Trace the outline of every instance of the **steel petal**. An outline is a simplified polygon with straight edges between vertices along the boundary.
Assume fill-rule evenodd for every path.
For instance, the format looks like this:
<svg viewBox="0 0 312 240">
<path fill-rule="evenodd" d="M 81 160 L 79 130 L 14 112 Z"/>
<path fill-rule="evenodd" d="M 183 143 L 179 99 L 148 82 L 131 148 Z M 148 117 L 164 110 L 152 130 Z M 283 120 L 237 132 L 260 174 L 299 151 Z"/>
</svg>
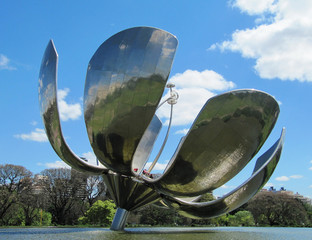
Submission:
<svg viewBox="0 0 312 240">
<path fill-rule="evenodd" d="M 91 172 L 96 174 L 100 174 L 107 171 L 107 169 L 103 167 L 99 167 L 91 165 L 74 154 L 68 146 L 63 136 L 61 128 L 59 115 L 57 103 L 57 68 L 58 56 L 52 40 L 51 40 L 48 45 L 46 49 L 42 60 L 39 77 L 39 98 L 40 110 L 42 118 L 44 123 L 47 136 L 53 148 L 60 158 L 75 169 L 85 171 Z"/>
<path fill-rule="evenodd" d="M 85 118 L 89 139 L 95 154 L 102 163 L 112 170 L 122 174 L 131 175 L 131 162 L 136 149 L 144 133 L 152 119 L 165 87 L 170 71 L 177 45 L 177 39 L 169 33 L 159 29 L 144 27 L 137 27 L 122 31 L 111 37 L 100 46 L 93 56 L 89 63 L 86 79 L 84 98 L 84 110 Z"/>
<path fill-rule="evenodd" d="M 143 170 L 143 168 L 148 160 L 153 148 L 155 142 L 161 129 L 162 125 L 161 121 L 159 119 L 155 114 L 150 124 L 142 137 L 133 157 L 132 164 L 132 171 L 133 175 L 138 176 Z"/>
<path fill-rule="evenodd" d="M 285 129 L 283 129 L 280 139 L 266 152 L 257 160 L 252 176 L 244 183 L 238 187 L 234 190 L 222 197 L 216 200 L 209 202 L 205 203 L 201 203 L 187 202 L 182 200 L 171 198 L 164 198 L 163 200 L 165 204 L 176 209 L 181 215 L 197 219 L 215 217 L 229 212 L 234 210 L 239 207 L 245 203 L 255 195 L 266 183 L 269 179 L 273 173 L 278 162 L 280 158 L 283 146 L 285 133 Z"/>
<path fill-rule="evenodd" d="M 271 96 L 263 92 L 254 90 L 237 90 L 222 94 L 208 100 L 193 124 L 188 134 L 180 145 L 174 157 L 170 162 L 163 176 L 155 183 L 158 190 L 165 194 L 173 196 L 197 196 L 217 188 L 222 185 L 236 175 L 252 158 L 259 150 L 269 135 L 276 122 L 279 112 L 279 106 L 275 99 Z"/>
</svg>

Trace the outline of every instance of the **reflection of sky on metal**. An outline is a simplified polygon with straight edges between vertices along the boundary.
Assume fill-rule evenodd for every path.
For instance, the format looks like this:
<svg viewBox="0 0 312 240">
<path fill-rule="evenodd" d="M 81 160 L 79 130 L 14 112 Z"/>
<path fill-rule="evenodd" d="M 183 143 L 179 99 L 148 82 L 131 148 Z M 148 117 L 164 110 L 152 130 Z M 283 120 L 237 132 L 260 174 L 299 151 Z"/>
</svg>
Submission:
<svg viewBox="0 0 312 240">
<path fill-rule="evenodd" d="M 235 176 L 255 155 L 268 137 L 277 119 L 279 111 L 279 107 L 276 101 L 269 95 L 260 91 L 246 90 L 236 90 L 215 97 L 210 99 L 203 108 L 193 124 L 176 157 L 171 159 L 171 165 L 156 185 L 162 193 L 184 196 L 192 196 L 216 189 Z"/>
<path fill-rule="evenodd" d="M 283 146 L 285 134 L 285 129 L 283 129 L 279 140 L 266 152 L 257 160 L 256 164 L 255 169 L 251 177 L 238 187 L 227 194 L 216 200 L 206 203 L 200 203 L 173 198 L 168 198 L 164 199 L 165 204 L 174 208 L 182 215 L 193 218 L 200 218 L 213 217 L 218 216 L 231 211 L 244 204 L 260 190 L 265 184 L 271 176 L 279 160 Z"/>
<path fill-rule="evenodd" d="M 50 41 L 47 47 L 43 57 L 42 64 L 40 69 L 39 80 L 39 101 L 41 114 L 44 123 L 47 136 L 53 148 L 60 158 L 71 166 L 80 170 L 86 171 L 90 171 L 95 173 L 100 174 L 108 170 L 104 169 L 106 168 L 94 166 L 86 163 L 85 161 L 81 159 L 70 150 L 66 143 L 61 130 L 59 113 L 57 103 L 57 90 L 56 85 L 57 63 L 58 57 L 54 45 L 52 41 Z"/>
<path fill-rule="evenodd" d="M 86 79 L 85 92 L 85 118 L 89 139 L 94 151 L 101 162 L 114 170 L 114 171 L 127 174 L 131 174 L 131 160 L 139 141 L 152 118 L 155 110 L 160 99 L 170 71 L 177 44 L 176 38 L 167 32 L 153 28 L 138 27 L 123 31 L 113 36 L 104 42 L 98 49 L 90 60 Z M 118 120 L 123 127 L 115 125 Z M 135 126 L 132 122 L 136 122 Z"/>
<path fill-rule="evenodd" d="M 123 31 L 113 36 L 103 43 L 95 53 L 89 63 L 85 87 L 85 99 L 84 103 L 85 121 L 91 145 L 97 158 L 107 168 L 90 165 L 73 153 L 67 145 L 62 134 L 57 104 L 56 87 L 57 55 L 53 43 L 49 43 L 42 62 L 39 80 L 39 97 L 41 112 L 49 141 L 59 157 L 76 169 L 103 175 L 109 191 L 119 209 L 130 211 L 142 206 L 161 200 L 163 195 L 165 204 L 177 209 L 181 214 L 197 218 L 213 217 L 234 209 L 247 201 L 266 183 L 273 172 L 281 154 L 284 132 L 278 142 L 258 159 L 253 175 L 242 185 L 222 198 L 208 203 L 197 203 L 185 201 L 189 197 L 196 198 L 221 186 L 240 172 L 257 153 L 268 137 L 272 130 L 279 114 L 279 105 L 273 97 L 263 92 L 255 90 L 236 90 L 210 98 L 199 113 L 186 136 L 182 138 L 162 176 L 153 178 L 148 172 L 140 175 L 149 157 L 162 125 L 155 113 L 168 78 L 177 44 L 176 38 L 169 33 L 155 28 L 139 27 Z M 124 227 L 117 224 L 117 228 Z"/>
</svg>

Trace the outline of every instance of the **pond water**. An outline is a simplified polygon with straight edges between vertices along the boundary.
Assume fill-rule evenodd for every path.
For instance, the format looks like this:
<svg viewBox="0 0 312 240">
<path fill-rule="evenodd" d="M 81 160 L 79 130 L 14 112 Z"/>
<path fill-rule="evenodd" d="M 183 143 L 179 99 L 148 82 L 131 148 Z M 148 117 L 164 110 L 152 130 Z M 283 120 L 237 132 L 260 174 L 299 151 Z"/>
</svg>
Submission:
<svg viewBox="0 0 312 240">
<path fill-rule="evenodd" d="M 214 240 L 261 240 L 282 240 L 312 240 L 312 228 L 284 228 L 238 227 L 197 228 L 128 228 L 123 232 L 113 232 L 108 229 L 94 228 L 56 228 L 52 227 L 50 228 L 0 228 L 0 240 L 13 240 L 28 239 L 35 240 L 40 239 L 51 240 L 55 239 L 62 240 L 71 240 L 69 239 L 81 240 L 85 239 L 92 240 L 109 240 L 113 239 L 124 240 L 139 240 L 143 239 L 156 240 L 160 239 L 179 240 L 201 240 L 205 239 Z"/>
</svg>

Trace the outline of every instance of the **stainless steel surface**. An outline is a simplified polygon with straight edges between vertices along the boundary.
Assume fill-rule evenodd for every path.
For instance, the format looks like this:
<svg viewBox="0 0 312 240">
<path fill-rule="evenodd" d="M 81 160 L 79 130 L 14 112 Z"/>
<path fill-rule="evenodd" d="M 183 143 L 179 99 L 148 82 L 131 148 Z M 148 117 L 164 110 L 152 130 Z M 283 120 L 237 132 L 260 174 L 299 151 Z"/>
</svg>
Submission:
<svg viewBox="0 0 312 240">
<path fill-rule="evenodd" d="M 126 210 L 131 211 L 148 204 L 156 202 L 160 200 L 160 195 L 144 182 L 137 179 L 133 177 L 126 176 L 115 173 L 110 172 L 103 175 L 104 180 L 108 188 L 109 192 L 117 206 Z"/>
<path fill-rule="evenodd" d="M 66 143 L 62 133 L 59 116 L 57 102 L 57 68 L 58 56 L 52 41 L 50 41 L 46 49 L 42 60 L 39 77 L 39 98 L 40 110 L 42 118 L 44 123 L 47 136 L 53 148 L 60 158 L 68 164 L 73 167 L 79 170 L 91 172 L 95 174 L 101 174 L 108 171 L 106 168 L 91 165 L 86 162 L 73 153 Z"/>
<path fill-rule="evenodd" d="M 171 127 L 172 119 L 173 109 L 173 105 L 171 105 L 170 111 L 170 115 L 169 122 L 165 138 L 157 155 L 153 161 L 151 165 L 147 171 L 148 174 L 152 171 L 160 157 L 162 153 L 167 142 Z"/>
<path fill-rule="evenodd" d="M 165 204 L 176 209 L 181 215 L 188 217 L 201 219 L 202 218 L 209 218 L 218 216 L 229 212 L 239 207 L 245 203 L 250 199 L 264 186 L 271 176 L 280 158 L 283 146 L 285 133 L 285 129 L 283 129 L 280 139 L 266 152 L 257 160 L 255 168 L 252 175 L 248 180 L 238 187 L 229 193 L 222 197 L 216 200 L 210 202 L 204 203 L 199 203 L 189 202 L 177 199 L 171 198 L 164 198 L 163 200 Z"/>
<path fill-rule="evenodd" d="M 142 172 L 145 165 L 152 151 L 155 142 L 161 129 L 162 125 L 161 121 L 159 119 L 155 114 L 152 120 L 152 121 L 142 137 L 139 144 L 138 145 L 132 160 L 132 174 L 135 176 L 140 176 Z"/>
<path fill-rule="evenodd" d="M 93 149 L 100 162 L 115 172 L 128 175 L 131 175 L 131 162 L 134 154 L 139 142 L 152 119 L 163 92 L 168 78 L 178 42 L 176 38 L 171 34 L 160 29 L 145 27 L 135 27 L 118 33 L 107 40 L 100 46 L 93 56 L 89 63 L 86 79 L 84 98 L 84 110 L 85 118 L 89 139 Z"/>
<path fill-rule="evenodd" d="M 194 218 L 204 218 L 217 216 L 235 209 L 250 199 L 267 181 L 272 174 L 280 157 L 285 133 L 283 129 L 280 140 L 258 159 L 252 176 L 244 183 L 236 189 L 220 199 L 206 203 L 195 203 L 196 199 L 202 194 L 209 192 L 222 185 L 238 173 L 257 153 L 269 135 L 276 122 L 279 112 L 279 107 L 275 99 L 266 93 L 255 90 L 238 90 L 219 95 L 209 100 L 198 115 L 187 135 L 183 137 L 162 176 L 154 179 L 148 175 L 139 175 L 147 161 L 162 125 L 155 113 L 168 78 L 177 45 L 177 39 L 169 33 L 159 29 L 144 27 L 138 27 L 125 30 L 113 36 L 103 43 L 90 60 L 87 72 L 84 97 L 84 114 L 89 139 L 96 156 L 108 169 L 91 165 L 74 154 L 67 145 L 62 134 L 57 104 L 57 55 L 53 42 L 49 42 L 42 61 L 39 78 L 39 100 L 41 113 L 49 141 L 60 158 L 76 169 L 102 175 L 111 196 L 119 209 L 112 225 L 112 230 L 122 230 L 129 212 L 145 205 L 152 204 L 177 209 L 180 214 Z M 179 95 L 171 90 L 170 104 L 175 104 Z M 174 86 L 169 84 L 169 88 Z"/>
<path fill-rule="evenodd" d="M 155 182 L 156 189 L 164 194 L 175 196 L 197 196 L 215 189 L 222 185 L 236 175 L 252 158 L 259 150 L 269 135 L 276 122 L 279 112 L 279 106 L 275 99 L 271 96 L 263 92 L 254 90 L 237 90 L 222 94 L 208 100 L 196 119 L 187 135 L 180 146 L 180 148 L 171 161 L 163 176 L 157 181 L 145 179 L 146 181 Z"/>
<path fill-rule="evenodd" d="M 127 217 L 128 217 L 130 212 L 126 210 L 118 207 L 116 212 L 112 223 L 110 229 L 116 231 L 120 231 L 124 230 L 125 225 L 126 223 Z"/>
</svg>

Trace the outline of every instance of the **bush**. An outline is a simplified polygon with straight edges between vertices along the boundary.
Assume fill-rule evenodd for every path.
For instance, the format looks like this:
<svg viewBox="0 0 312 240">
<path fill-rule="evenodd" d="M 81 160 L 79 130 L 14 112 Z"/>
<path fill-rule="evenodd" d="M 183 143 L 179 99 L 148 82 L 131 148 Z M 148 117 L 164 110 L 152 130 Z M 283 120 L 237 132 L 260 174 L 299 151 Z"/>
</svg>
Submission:
<svg viewBox="0 0 312 240">
<path fill-rule="evenodd" d="M 84 225 L 87 224 L 105 226 L 109 226 L 112 222 L 116 211 L 116 207 L 114 203 L 110 200 L 104 200 L 106 201 L 97 200 L 90 208 L 86 213 L 85 216 L 81 217 L 78 219 L 79 223 Z"/>
<path fill-rule="evenodd" d="M 235 216 L 235 223 L 236 221 L 237 225 L 244 226 L 254 226 L 255 224 L 255 222 L 252 214 L 250 213 L 252 212 L 246 211 L 241 211 L 237 212 L 234 216 Z"/>
<path fill-rule="evenodd" d="M 32 226 L 50 226 L 51 224 L 52 217 L 51 213 L 47 212 L 44 211 L 40 209 L 36 209 L 36 215 L 33 222 Z"/>
</svg>

